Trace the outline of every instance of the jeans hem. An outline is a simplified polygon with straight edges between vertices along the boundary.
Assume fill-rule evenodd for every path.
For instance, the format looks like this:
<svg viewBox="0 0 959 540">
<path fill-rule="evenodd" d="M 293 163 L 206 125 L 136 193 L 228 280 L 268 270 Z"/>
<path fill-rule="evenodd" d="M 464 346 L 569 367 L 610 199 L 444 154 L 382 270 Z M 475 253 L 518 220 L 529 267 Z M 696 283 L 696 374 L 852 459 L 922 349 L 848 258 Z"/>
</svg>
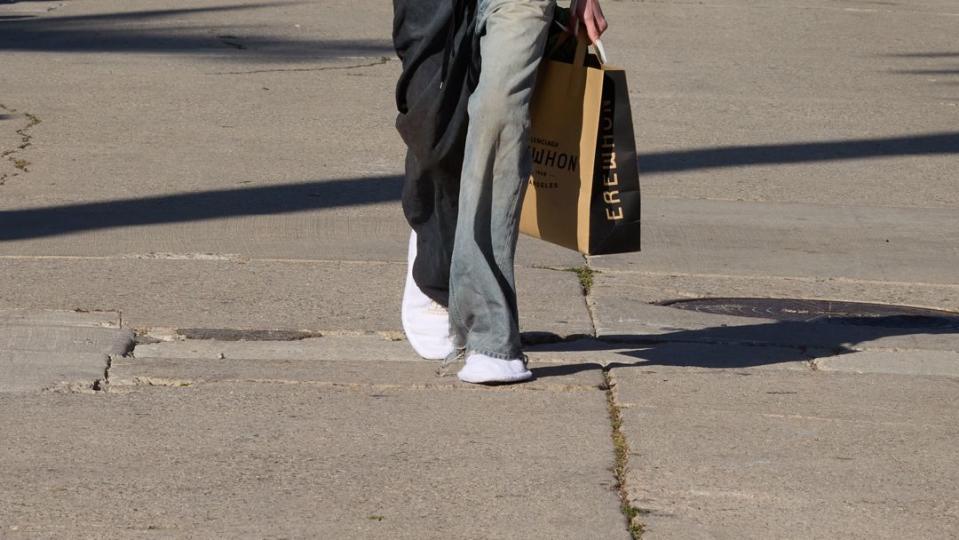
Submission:
<svg viewBox="0 0 959 540">
<path fill-rule="evenodd" d="M 472 354 L 479 354 L 493 358 L 503 360 L 524 360 L 524 356 L 520 351 L 515 354 L 508 354 L 496 353 L 488 350 L 469 347 L 467 347 L 466 359 Z"/>
</svg>

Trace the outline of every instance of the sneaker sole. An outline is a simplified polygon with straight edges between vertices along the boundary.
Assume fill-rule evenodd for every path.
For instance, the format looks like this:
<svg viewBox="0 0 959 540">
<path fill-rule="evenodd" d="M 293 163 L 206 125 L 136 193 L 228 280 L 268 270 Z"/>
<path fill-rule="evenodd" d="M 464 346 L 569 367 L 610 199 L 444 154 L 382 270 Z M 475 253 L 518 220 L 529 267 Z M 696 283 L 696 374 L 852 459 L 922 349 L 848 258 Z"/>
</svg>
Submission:
<svg viewBox="0 0 959 540">
<path fill-rule="evenodd" d="M 530 380 L 533 376 L 529 370 L 507 377 L 485 376 L 471 376 L 470 374 L 464 375 L 457 374 L 460 381 L 472 384 L 495 384 L 497 383 L 504 384 L 520 382 Z"/>
</svg>

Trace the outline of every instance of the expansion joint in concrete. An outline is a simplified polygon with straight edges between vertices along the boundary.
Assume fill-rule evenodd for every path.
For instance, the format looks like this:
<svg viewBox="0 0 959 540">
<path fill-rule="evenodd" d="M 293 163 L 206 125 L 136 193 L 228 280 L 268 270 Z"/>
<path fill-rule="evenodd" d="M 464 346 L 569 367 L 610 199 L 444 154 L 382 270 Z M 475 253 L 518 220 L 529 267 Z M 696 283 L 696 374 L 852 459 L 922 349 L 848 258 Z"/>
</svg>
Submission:
<svg viewBox="0 0 959 540">
<path fill-rule="evenodd" d="M 572 272 L 576 274 L 579 282 L 585 305 L 590 321 L 590 337 L 596 338 L 598 336 L 596 310 L 596 306 L 591 293 L 593 287 L 595 276 L 598 272 L 590 266 L 588 256 L 584 256 L 583 266 L 574 267 L 559 267 L 543 265 L 533 265 L 532 268 L 556 271 Z M 562 338 L 557 341 L 564 341 Z"/>
<path fill-rule="evenodd" d="M 639 518 L 641 512 L 631 504 L 627 486 L 630 450 L 627 440 L 622 430 L 622 416 L 621 407 L 618 402 L 615 382 L 608 366 L 603 369 L 604 383 L 603 387 L 606 393 L 609 420 L 611 425 L 611 436 L 614 452 L 614 460 L 613 471 L 616 487 L 620 500 L 620 508 L 626 522 L 627 530 L 633 539 L 637 540 L 641 538 L 645 527 Z"/>
<path fill-rule="evenodd" d="M 593 270 L 589 263 L 589 257 L 584 255 L 584 265 L 581 271 L 577 272 L 579 276 L 584 297 L 585 305 L 589 316 L 592 335 L 594 337 L 598 337 L 597 319 L 596 308 L 596 303 L 592 295 L 592 291 L 594 283 L 594 277 L 597 272 Z"/>
</svg>

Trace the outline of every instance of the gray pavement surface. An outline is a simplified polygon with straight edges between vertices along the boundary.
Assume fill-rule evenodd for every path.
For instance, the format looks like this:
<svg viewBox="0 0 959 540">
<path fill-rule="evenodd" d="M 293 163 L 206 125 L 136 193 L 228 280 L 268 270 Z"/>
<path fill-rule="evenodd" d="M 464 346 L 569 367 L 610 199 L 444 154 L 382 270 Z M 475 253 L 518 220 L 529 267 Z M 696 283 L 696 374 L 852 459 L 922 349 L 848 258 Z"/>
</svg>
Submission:
<svg viewBox="0 0 959 540">
<path fill-rule="evenodd" d="M 80 381 L 91 387 L 100 385 L 105 378 L 111 356 L 121 356 L 133 351 L 135 335 L 131 329 L 121 328 L 118 313 L 83 313 L 60 311 L 41 312 L 18 310 L 0 310 L 0 392 L 27 392 L 41 390 L 57 384 L 70 385 Z"/>
<path fill-rule="evenodd" d="M 959 534 L 955 487 L 959 479 L 955 441 L 959 431 L 955 421 L 956 379 L 871 375 L 859 376 L 781 371 L 715 372 L 655 368 L 651 373 L 625 367 L 612 370 L 624 416 L 624 430 L 633 443 L 632 502 L 644 517 L 650 538 L 952 538 Z"/>
<path fill-rule="evenodd" d="M 1 451 L 4 481 L 0 493 L 0 507 L 6 538 L 61 537 L 328 537 L 473 538 L 583 537 L 627 538 L 609 474 L 608 426 L 594 419 L 605 414 L 604 392 L 540 392 L 529 390 L 431 392 L 403 387 L 329 387 L 306 384 L 235 383 L 200 387 L 138 387 L 135 392 L 100 395 L 66 394 L 0 395 L 0 428 L 7 436 Z"/>
<path fill-rule="evenodd" d="M 656 305 L 669 300 L 712 297 L 811 298 L 959 310 L 959 9 L 953 1 L 870 2 L 857 0 L 604 2 L 611 29 L 603 39 L 611 60 L 629 72 L 644 198 L 644 251 L 637 254 L 587 257 L 531 239 L 521 240 L 517 272 L 524 331 L 536 380 L 518 387 L 470 388 L 415 357 L 402 337 L 398 313 L 408 231 L 398 204 L 404 149 L 393 129 L 392 88 L 399 70 L 389 39 L 392 21 L 389 3 L 316 2 L 59 0 L 0 2 L 0 437 L 0 538 L 97 537 L 610 538 L 705 538 L 959 538 L 959 327 L 941 321 L 843 325 L 697 313 Z"/>
</svg>

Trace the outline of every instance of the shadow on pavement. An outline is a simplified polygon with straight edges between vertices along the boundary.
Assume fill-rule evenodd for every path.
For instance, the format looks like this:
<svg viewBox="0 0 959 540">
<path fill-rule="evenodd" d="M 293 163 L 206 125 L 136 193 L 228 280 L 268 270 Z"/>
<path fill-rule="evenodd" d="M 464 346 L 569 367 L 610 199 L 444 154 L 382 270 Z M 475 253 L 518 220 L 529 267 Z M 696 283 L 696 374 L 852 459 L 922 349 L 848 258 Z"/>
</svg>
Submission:
<svg viewBox="0 0 959 540">
<path fill-rule="evenodd" d="M 955 59 L 959 59 L 959 52 L 948 52 L 941 51 L 937 52 L 913 53 L 905 53 L 885 55 L 886 58 L 895 58 L 916 59 L 929 60 L 942 59 L 946 60 Z M 913 69 L 893 70 L 889 73 L 911 75 L 952 75 L 959 74 L 959 69 L 954 62 L 948 68 L 930 69 Z"/>
<path fill-rule="evenodd" d="M 823 322 L 805 322 L 783 321 L 751 325 L 714 327 L 696 330 L 682 330 L 660 334 L 609 335 L 601 338 L 572 341 L 530 347 L 530 352 L 588 352 L 614 351 L 635 361 L 609 363 L 606 369 L 625 368 L 648 368 L 659 366 L 728 369 L 745 368 L 791 362 L 803 362 L 857 352 L 851 346 L 893 336 L 959 334 L 959 314 L 957 317 L 931 321 L 926 317 L 842 317 Z M 595 362 L 569 365 L 541 366 L 531 369 L 537 378 L 563 375 L 604 368 Z"/>
<path fill-rule="evenodd" d="M 184 17 L 196 14 L 227 13 L 241 10 L 276 8 L 284 3 L 260 3 L 255 4 L 139 11 L 77 16 L 15 18 L 19 15 L 4 15 L 0 22 L 0 51 L 28 51 L 74 53 L 104 52 L 109 53 L 140 52 L 159 52 L 210 55 L 235 60 L 305 61 L 346 56 L 393 56 L 394 49 L 388 40 L 299 40 L 237 34 L 244 27 L 230 24 L 227 18 L 207 25 L 185 24 Z M 166 19 L 179 18 L 173 22 Z"/>
<path fill-rule="evenodd" d="M 81 231 L 223 218 L 235 216 L 277 214 L 399 201 L 403 182 L 400 176 L 373 177 L 251 187 L 47 207 L 0 211 L 0 241 L 18 240 L 68 234 Z M 721 167 L 889 157 L 908 155 L 959 154 L 959 132 L 885 139 L 836 141 L 775 145 L 686 150 L 647 154 L 639 156 L 641 175 Z"/>
<path fill-rule="evenodd" d="M 959 132 L 950 132 L 887 138 L 852 140 L 840 140 L 802 143 L 743 146 L 735 146 L 644 154 L 639 157 L 640 173 L 645 174 L 671 173 L 692 170 L 757 165 L 787 164 L 886 157 L 959 154 Z"/>
<path fill-rule="evenodd" d="M 906 53 L 883 55 L 885 58 L 918 60 L 922 61 L 922 68 L 897 69 L 886 72 L 896 75 L 909 75 L 922 77 L 922 81 L 927 84 L 931 84 L 937 87 L 947 87 L 959 84 L 955 76 L 959 75 L 959 66 L 956 61 L 959 57 L 959 52 L 935 51 L 936 52 Z M 944 96 L 939 99 L 955 101 L 956 96 Z"/>
<path fill-rule="evenodd" d="M 205 220 L 244 215 L 269 215 L 309 211 L 337 207 L 367 205 L 399 200 L 402 186 L 402 178 L 398 176 L 372 177 L 218 190 L 141 198 L 77 204 L 33 209 L 0 211 L 0 241 L 6 241 L 53 236 L 91 230 Z"/>
<path fill-rule="evenodd" d="M 890 73 L 910 75 L 959 75 L 959 69 L 915 69 L 911 70 L 894 70 Z"/>
<path fill-rule="evenodd" d="M 887 58 L 959 58 L 959 52 L 935 51 L 930 52 L 914 53 L 901 53 L 882 55 Z"/>
</svg>

